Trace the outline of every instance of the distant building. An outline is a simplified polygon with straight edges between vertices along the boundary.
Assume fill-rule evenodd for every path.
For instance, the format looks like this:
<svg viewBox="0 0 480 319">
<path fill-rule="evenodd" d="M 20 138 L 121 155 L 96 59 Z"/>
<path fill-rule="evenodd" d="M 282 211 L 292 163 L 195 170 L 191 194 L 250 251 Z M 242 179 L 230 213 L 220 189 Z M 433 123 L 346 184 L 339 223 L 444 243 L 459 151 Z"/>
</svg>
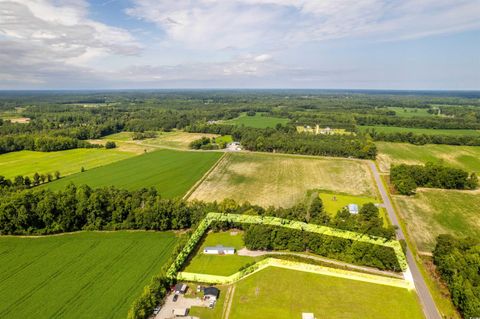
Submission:
<svg viewBox="0 0 480 319">
<path fill-rule="evenodd" d="M 358 214 L 359 212 L 359 208 L 357 204 L 349 204 L 348 207 L 349 213 L 352 214 Z"/>
<path fill-rule="evenodd" d="M 177 283 L 175 286 L 174 290 L 175 294 L 184 294 L 186 292 L 187 288 L 188 288 L 186 284 L 182 283 Z"/>
<path fill-rule="evenodd" d="M 204 298 L 209 300 L 213 300 L 214 301 L 218 299 L 220 292 L 218 288 L 214 287 L 205 287 L 204 290 Z"/>
<path fill-rule="evenodd" d="M 203 253 L 206 254 L 229 255 L 231 255 L 235 253 L 235 248 L 233 247 L 225 247 L 221 245 L 216 245 L 218 246 L 209 246 L 204 248 Z"/>
</svg>

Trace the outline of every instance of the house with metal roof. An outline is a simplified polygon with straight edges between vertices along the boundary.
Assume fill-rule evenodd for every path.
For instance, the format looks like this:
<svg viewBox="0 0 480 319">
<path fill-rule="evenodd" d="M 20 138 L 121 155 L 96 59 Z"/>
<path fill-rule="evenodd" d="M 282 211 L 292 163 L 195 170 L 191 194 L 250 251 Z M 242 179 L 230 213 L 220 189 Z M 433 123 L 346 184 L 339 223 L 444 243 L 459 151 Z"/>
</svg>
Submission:
<svg viewBox="0 0 480 319">
<path fill-rule="evenodd" d="M 204 248 L 203 253 L 206 254 L 226 255 L 233 255 L 235 252 L 235 248 L 233 247 L 225 247 L 222 245 L 219 245 L 215 246 L 208 246 Z"/>
<path fill-rule="evenodd" d="M 359 208 L 357 204 L 349 204 L 348 207 L 349 213 L 352 214 L 358 214 L 359 212 Z"/>
</svg>

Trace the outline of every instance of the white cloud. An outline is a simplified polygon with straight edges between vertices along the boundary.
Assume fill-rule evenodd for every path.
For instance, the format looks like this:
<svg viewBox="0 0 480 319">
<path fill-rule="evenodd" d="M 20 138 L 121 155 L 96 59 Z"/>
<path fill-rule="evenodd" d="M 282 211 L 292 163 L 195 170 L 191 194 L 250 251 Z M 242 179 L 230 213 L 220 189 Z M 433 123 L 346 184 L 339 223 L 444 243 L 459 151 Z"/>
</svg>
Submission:
<svg viewBox="0 0 480 319">
<path fill-rule="evenodd" d="M 375 37 L 382 40 L 413 38 L 480 28 L 480 0 L 405 0 L 401 1 L 369 0 L 226 0 L 219 1 L 211 0 L 133 0 L 134 6 L 125 11 L 130 15 L 156 24 L 165 31 L 169 40 L 177 41 L 189 47 L 219 49 L 231 48 L 250 49 L 257 47 L 268 49 L 276 45 L 285 46 L 307 42 L 349 37 Z"/>
</svg>

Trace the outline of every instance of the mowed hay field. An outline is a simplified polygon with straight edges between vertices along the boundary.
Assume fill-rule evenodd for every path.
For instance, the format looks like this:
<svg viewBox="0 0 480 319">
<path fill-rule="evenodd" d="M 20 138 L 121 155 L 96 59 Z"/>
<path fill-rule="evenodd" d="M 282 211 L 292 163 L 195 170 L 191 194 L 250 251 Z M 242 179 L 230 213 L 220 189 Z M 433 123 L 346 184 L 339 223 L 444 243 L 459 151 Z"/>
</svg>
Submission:
<svg viewBox="0 0 480 319">
<path fill-rule="evenodd" d="M 129 190 L 136 189 L 154 187 L 165 197 L 170 198 L 184 195 L 210 168 L 217 160 L 221 157 L 222 153 L 214 152 L 188 152 L 168 150 L 159 150 L 121 161 L 105 166 L 88 170 L 82 173 L 75 174 L 51 183 L 45 184 L 45 187 L 55 190 L 59 190 L 64 188 L 71 183 L 78 185 L 86 184 L 94 188 L 99 187 L 112 186 Z"/>
<path fill-rule="evenodd" d="M 438 190 L 436 189 L 420 189 L 415 196 L 393 196 L 394 201 L 398 208 L 407 227 L 409 234 L 414 240 L 420 251 L 433 251 L 437 235 L 446 233 L 462 237 L 469 236 L 477 238 L 480 236 L 480 191 L 474 191 Z"/>
<path fill-rule="evenodd" d="M 32 177 L 35 172 L 41 174 L 53 173 L 58 171 L 64 176 L 80 172 L 81 168 L 89 169 L 105 165 L 135 156 L 133 153 L 114 150 L 98 149 L 75 149 L 55 152 L 45 152 L 25 151 L 13 152 L 0 155 L 0 175 L 10 179 L 19 175 Z"/>
<path fill-rule="evenodd" d="M 262 113 L 256 113 L 255 116 L 249 116 L 245 113 L 243 113 L 237 118 L 225 121 L 223 123 L 236 125 L 240 126 L 243 125 L 247 127 L 258 128 L 269 128 L 267 127 L 274 128 L 278 124 L 287 124 L 290 120 L 287 118 L 283 118 L 268 116 L 263 116 Z"/>
<path fill-rule="evenodd" d="M 229 319 L 258 319 L 262 318 L 293 319 L 301 318 L 303 312 L 313 312 L 317 318 L 349 318 L 408 319 L 423 318 L 423 314 L 414 291 L 406 289 L 340 278 L 271 267 L 254 274 L 236 283 Z"/>
<path fill-rule="evenodd" d="M 208 201 L 220 201 L 226 198 L 231 198 L 239 202 L 247 201 L 253 204 L 264 206 L 290 207 L 304 198 L 308 189 L 321 189 L 336 192 L 375 197 L 376 192 L 369 168 L 366 162 L 342 159 L 333 159 L 312 157 L 251 153 L 228 153 L 193 193 L 190 198 Z"/>
<path fill-rule="evenodd" d="M 419 146 L 410 144 L 402 143 L 375 142 L 378 150 L 377 161 L 382 172 L 389 172 L 391 164 L 398 164 L 402 163 L 409 164 L 422 164 L 428 162 L 442 162 L 446 165 L 452 166 L 463 169 L 469 172 L 475 172 L 480 173 L 480 147 L 476 146 L 433 145 L 431 144 Z"/>
<path fill-rule="evenodd" d="M 169 259 L 177 239 L 173 232 L 125 232 L 88 232 L 36 238 L 0 237 L 0 318 L 126 318 L 128 310 L 134 299 L 140 295 L 144 287 L 155 274 L 159 273 L 163 265 Z"/>
</svg>

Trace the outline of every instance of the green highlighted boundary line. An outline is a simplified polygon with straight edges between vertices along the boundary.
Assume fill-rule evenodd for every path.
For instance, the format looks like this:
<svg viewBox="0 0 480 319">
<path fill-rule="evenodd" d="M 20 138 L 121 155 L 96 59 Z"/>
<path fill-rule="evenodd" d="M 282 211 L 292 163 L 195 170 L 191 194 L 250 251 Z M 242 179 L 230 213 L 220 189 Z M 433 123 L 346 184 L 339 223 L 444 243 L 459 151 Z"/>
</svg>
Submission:
<svg viewBox="0 0 480 319">
<path fill-rule="evenodd" d="M 259 224 L 283 227 L 325 235 L 358 241 L 391 248 L 395 252 L 397 259 L 402 271 L 406 271 L 408 267 L 406 259 L 399 241 L 395 240 L 389 240 L 384 238 L 324 226 L 297 221 L 268 216 L 243 215 L 239 214 L 231 214 L 215 213 L 211 212 L 203 219 L 173 263 L 168 270 L 166 274 L 167 278 L 175 278 L 177 274 L 190 254 L 195 248 L 199 241 L 210 226 L 212 222 L 217 221 L 236 223 Z"/>
</svg>

